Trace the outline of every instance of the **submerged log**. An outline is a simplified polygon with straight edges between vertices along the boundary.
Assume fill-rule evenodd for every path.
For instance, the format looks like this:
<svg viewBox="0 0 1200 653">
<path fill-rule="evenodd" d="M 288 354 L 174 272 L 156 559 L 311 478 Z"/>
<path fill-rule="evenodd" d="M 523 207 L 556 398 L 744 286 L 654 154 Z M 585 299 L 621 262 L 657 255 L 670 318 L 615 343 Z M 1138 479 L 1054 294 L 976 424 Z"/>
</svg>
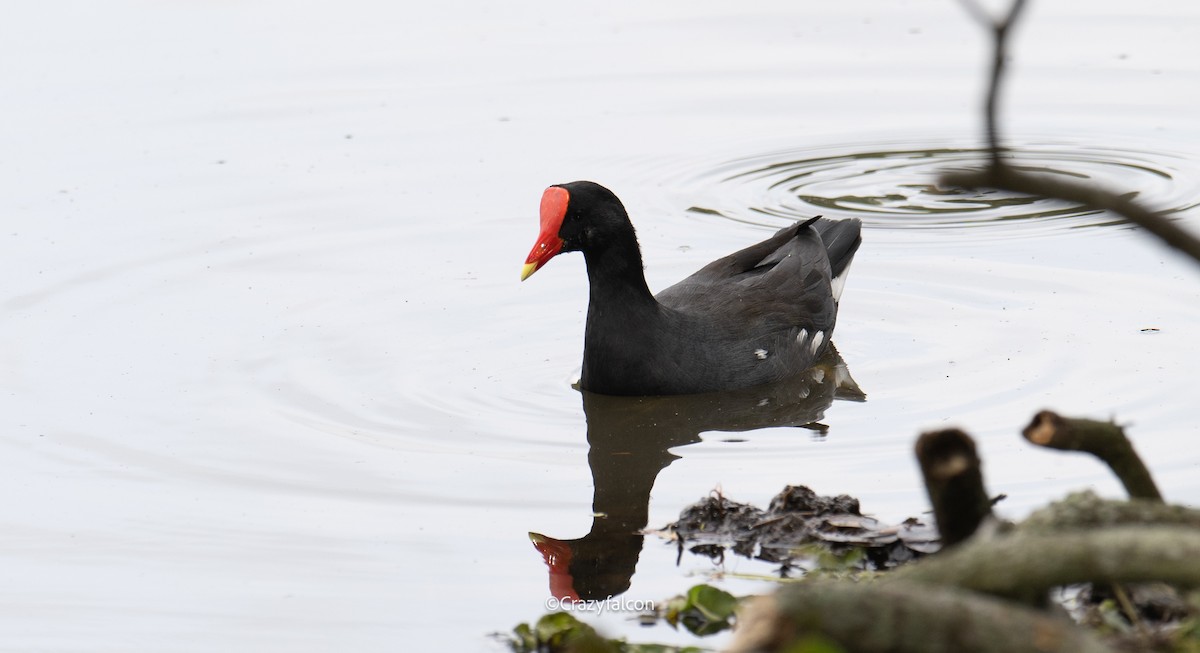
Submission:
<svg viewBox="0 0 1200 653">
<path fill-rule="evenodd" d="M 791 585 L 770 596 L 757 598 L 745 607 L 739 617 L 736 636 L 729 651 L 740 653 L 804 650 L 802 643 L 832 642 L 848 653 L 959 653 L 967 650 L 976 653 L 1103 653 L 1112 651 L 1095 637 L 1069 621 L 994 598 L 946 587 L 937 588 L 908 583 L 880 583 L 860 584 L 821 582 Z"/>
<path fill-rule="evenodd" d="M 1148 470 L 1120 426 L 1114 423 L 1080 418 L 1065 418 L 1051 411 L 1043 410 L 1035 415 L 1031 423 L 1021 433 L 1029 442 L 1045 447 L 1069 451 L 1084 451 L 1101 459 L 1112 469 L 1132 498 L 1162 500 L 1162 496 Z"/>
</svg>

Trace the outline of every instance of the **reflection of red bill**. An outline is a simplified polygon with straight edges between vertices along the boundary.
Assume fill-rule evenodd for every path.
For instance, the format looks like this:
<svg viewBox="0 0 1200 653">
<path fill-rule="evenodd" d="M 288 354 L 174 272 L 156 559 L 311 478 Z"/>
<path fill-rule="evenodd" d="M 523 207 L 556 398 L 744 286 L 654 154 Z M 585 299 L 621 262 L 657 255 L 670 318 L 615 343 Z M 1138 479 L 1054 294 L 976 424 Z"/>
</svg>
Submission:
<svg viewBox="0 0 1200 653">
<path fill-rule="evenodd" d="M 542 555 L 545 563 L 549 569 L 549 581 L 551 595 L 560 600 L 580 600 L 573 584 L 573 578 L 570 573 L 569 569 L 572 553 L 568 543 L 536 533 L 530 532 L 529 537 L 534 546 Z"/>
</svg>

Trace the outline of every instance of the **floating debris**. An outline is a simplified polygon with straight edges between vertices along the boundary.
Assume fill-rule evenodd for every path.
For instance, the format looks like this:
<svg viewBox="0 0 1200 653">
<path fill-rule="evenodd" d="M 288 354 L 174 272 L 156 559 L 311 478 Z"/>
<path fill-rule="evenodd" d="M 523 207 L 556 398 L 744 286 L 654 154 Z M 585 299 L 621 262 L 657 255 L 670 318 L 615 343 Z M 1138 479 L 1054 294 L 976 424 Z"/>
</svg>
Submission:
<svg viewBox="0 0 1200 653">
<path fill-rule="evenodd" d="M 898 525 L 885 524 L 861 513 L 859 501 L 847 495 L 823 496 L 804 486 L 788 486 L 770 501 L 767 510 L 730 500 L 718 491 L 682 510 L 679 520 L 663 528 L 659 534 L 679 542 L 680 554 L 685 550 L 721 561 L 727 549 L 743 557 L 781 564 L 785 567 L 804 566 L 822 550 L 840 556 L 861 552 L 852 560 L 861 569 L 878 570 L 891 568 L 940 548 L 938 533 L 931 520 L 910 519 Z"/>
</svg>

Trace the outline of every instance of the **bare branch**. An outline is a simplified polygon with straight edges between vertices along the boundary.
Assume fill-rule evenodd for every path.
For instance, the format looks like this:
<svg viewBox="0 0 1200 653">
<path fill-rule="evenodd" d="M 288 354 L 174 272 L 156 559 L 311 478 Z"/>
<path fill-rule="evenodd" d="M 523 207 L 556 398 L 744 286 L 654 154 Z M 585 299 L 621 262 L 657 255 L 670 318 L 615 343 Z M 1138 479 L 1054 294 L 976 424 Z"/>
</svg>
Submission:
<svg viewBox="0 0 1200 653">
<path fill-rule="evenodd" d="M 1109 466 L 1121 481 L 1132 498 L 1162 501 L 1162 496 L 1151 474 L 1133 448 L 1132 444 L 1120 426 L 1114 423 L 1080 418 L 1065 418 L 1051 411 L 1044 410 L 1037 413 L 1031 422 L 1022 432 L 1025 439 L 1036 445 L 1066 451 L 1083 451 L 1098 457 Z"/>
<path fill-rule="evenodd" d="M 1008 57 L 1007 44 L 1010 32 L 1025 5 L 1025 0 L 1013 0 L 1008 13 L 1003 19 L 994 19 L 974 0 L 962 0 L 963 6 L 974 19 L 992 31 L 994 44 L 990 83 L 985 104 L 986 134 L 993 165 L 999 166 L 1001 149 L 996 117 L 1000 86 L 1005 72 L 1005 63 Z"/>
<path fill-rule="evenodd" d="M 942 177 L 943 184 L 965 187 L 977 187 L 986 186 L 1047 197 L 1054 197 L 1076 202 L 1088 208 L 1111 211 L 1149 231 L 1169 246 L 1181 251 L 1200 263 L 1200 240 L 1159 212 L 1151 211 L 1134 202 L 1129 194 L 1118 194 L 1099 187 L 1019 172 L 1002 164 L 1000 139 L 996 116 L 999 93 L 1007 56 L 1007 39 L 1012 28 L 1024 8 L 1025 0 L 1013 0 L 1006 17 L 996 20 L 975 0 L 961 0 L 962 5 L 972 18 L 991 31 L 993 38 L 993 56 L 990 82 L 985 105 L 986 134 L 991 164 L 990 169 L 979 173 L 950 173 Z"/>
<path fill-rule="evenodd" d="M 1181 251 L 1200 263 L 1200 240 L 1161 213 L 1150 210 L 1137 203 L 1127 194 L 1120 194 L 1092 185 L 1041 175 L 1021 172 L 1003 164 L 997 165 L 993 162 L 993 168 L 978 172 L 958 172 L 945 174 L 941 180 L 943 184 L 962 187 L 993 187 L 1033 195 L 1058 198 L 1078 203 L 1090 209 L 1108 210 L 1144 228 L 1156 236 L 1167 245 Z"/>
<path fill-rule="evenodd" d="M 961 0 L 961 3 L 974 20 L 986 27 L 995 30 L 996 20 L 980 5 L 974 0 Z"/>
</svg>

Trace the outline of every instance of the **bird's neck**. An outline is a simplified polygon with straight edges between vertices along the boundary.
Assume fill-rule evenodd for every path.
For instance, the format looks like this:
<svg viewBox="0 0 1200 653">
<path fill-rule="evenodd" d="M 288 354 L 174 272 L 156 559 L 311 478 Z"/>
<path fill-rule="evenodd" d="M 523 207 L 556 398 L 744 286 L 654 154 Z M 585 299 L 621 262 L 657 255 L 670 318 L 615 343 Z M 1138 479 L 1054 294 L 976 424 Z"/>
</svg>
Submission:
<svg viewBox="0 0 1200 653">
<path fill-rule="evenodd" d="M 661 319 L 661 307 L 649 290 L 645 280 L 640 252 L 631 228 L 628 238 L 609 240 L 604 247 L 585 251 L 590 290 L 584 341 L 584 353 L 580 383 L 582 388 L 603 393 L 620 393 L 625 376 L 654 352 L 657 322 Z"/>
<path fill-rule="evenodd" d="M 633 308 L 655 306 L 656 302 L 647 285 L 644 274 L 642 257 L 634 234 L 631 228 L 628 234 L 624 234 L 606 243 L 604 247 L 584 252 L 590 287 L 590 302 Z"/>
</svg>

